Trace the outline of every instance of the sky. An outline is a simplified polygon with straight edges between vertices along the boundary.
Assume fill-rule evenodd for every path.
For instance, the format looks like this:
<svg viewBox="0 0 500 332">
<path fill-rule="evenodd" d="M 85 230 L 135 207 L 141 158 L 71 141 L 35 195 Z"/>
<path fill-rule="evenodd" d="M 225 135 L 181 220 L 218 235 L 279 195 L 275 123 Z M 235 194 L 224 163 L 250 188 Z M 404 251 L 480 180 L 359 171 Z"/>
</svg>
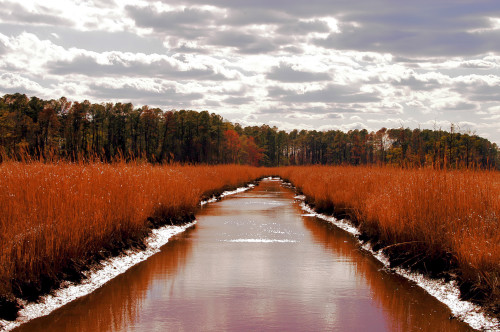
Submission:
<svg viewBox="0 0 500 332">
<path fill-rule="evenodd" d="M 160 1 L 146 0 L 90 0 L 84 1 L 26 0 L 20 1 L 0 0 L 0 95 L 17 92 L 46 99 L 57 99 L 63 96 L 73 101 L 110 102 L 131 102 L 137 107 L 144 105 L 170 110 L 190 109 L 220 114 L 227 120 L 246 126 L 266 124 L 282 129 L 337 130 L 399 128 L 444 129 L 476 134 L 500 144 L 500 1 L 496 0 L 306 0 L 183 0 Z"/>
</svg>

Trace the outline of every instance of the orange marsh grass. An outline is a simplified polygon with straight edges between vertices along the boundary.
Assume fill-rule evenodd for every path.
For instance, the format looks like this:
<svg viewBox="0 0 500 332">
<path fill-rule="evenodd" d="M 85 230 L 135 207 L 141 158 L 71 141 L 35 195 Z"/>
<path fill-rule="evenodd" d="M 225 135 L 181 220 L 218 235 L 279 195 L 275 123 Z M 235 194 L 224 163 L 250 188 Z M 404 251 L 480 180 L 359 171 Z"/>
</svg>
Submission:
<svg viewBox="0 0 500 332">
<path fill-rule="evenodd" d="M 399 246 L 402 251 L 412 244 L 419 250 L 422 258 L 438 258 L 445 255 L 454 261 L 462 281 L 471 287 L 469 296 L 474 296 L 478 293 L 488 301 L 493 300 L 498 307 L 500 291 L 500 172 L 490 171 L 448 171 L 429 169 L 405 169 L 385 167 L 336 167 L 313 166 L 309 167 L 287 167 L 279 170 L 280 176 L 289 180 L 302 191 L 319 210 L 323 210 L 346 213 L 358 223 L 362 231 L 370 237 L 378 239 L 385 246 Z"/>
<path fill-rule="evenodd" d="M 112 249 L 115 244 L 125 244 L 132 239 L 140 239 L 147 231 L 148 217 L 165 220 L 172 218 L 186 217 L 194 212 L 203 194 L 227 187 L 239 186 L 262 176 L 266 170 L 247 166 L 154 166 L 147 164 L 104 164 L 100 163 L 80 164 L 60 163 L 56 164 L 5 162 L 0 165 L 0 296 L 9 297 L 13 295 L 26 296 L 26 285 L 33 285 L 36 293 L 43 289 L 44 280 L 58 279 L 66 267 L 75 261 L 83 262 L 92 258 L 105 248 Z"/>
<path fill-rule="evenodd" d="M 500 173 L 483 171 L 442 171 L 430 169 L 407 170 L 387 167 L 337 167 L 317 166 L 289 167 L 268 169 L 234 165 L 214 166 L 158 166 L 120 163 L 110 164 L 94 163 L 84 164 L 31 162 L 27 163 L 5 162 L 0 165 L 0 297 L 25 296 L 26 283 L 43 289 L 44 278 L 57 279 L 67 266 L 77 262 L 91 260 L 102 251 L 141 237 L 147 233 L 149 216 L 157 220 L 184 217 L 195 212 L 202 195 L 227 187 L 234 187 L 265 175 L 275 174 L 287 179 L 300 189 L 317 208 L 346 213 L 357 220 L 362 231 L 386 245 L 416 243 L 424 256 L 451 256 L 458 267 L 462 280 L 474 285 L 498 303 L 500 284 Z M 403 244 L 398 249 L 407 249 Z"/>
</svg>

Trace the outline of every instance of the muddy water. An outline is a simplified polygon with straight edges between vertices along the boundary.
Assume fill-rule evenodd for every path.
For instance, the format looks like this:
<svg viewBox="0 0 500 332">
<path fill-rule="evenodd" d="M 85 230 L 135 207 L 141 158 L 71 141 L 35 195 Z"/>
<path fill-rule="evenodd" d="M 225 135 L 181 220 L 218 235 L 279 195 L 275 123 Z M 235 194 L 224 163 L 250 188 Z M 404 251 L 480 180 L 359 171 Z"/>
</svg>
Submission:
<svg viewBox="0 0 500 332">
<path fill-rule="evenodd" d="M 356 241 L 347 233 L 313 217 L 303 216 L 291 190 L 282 187 L 281 182 L 265 180 L 256 188 L 207 206 L 197 213 L 198 224 L 184 233 L 176 236 L 157 254 L 114 279 L 98 290 L 65 306 L 49 315 L 32 321 L 22 326 L 16 331 L 204 331 L 243 330 L 318 331 L 323 330 L 346 331 L 469 331 L 465 324 L 449 319 L 450 314 L 446 307 L 417 287 L 397 276 L 384 272 L 381 265 L 368 255 L 359 250 Z"/>
</svg>

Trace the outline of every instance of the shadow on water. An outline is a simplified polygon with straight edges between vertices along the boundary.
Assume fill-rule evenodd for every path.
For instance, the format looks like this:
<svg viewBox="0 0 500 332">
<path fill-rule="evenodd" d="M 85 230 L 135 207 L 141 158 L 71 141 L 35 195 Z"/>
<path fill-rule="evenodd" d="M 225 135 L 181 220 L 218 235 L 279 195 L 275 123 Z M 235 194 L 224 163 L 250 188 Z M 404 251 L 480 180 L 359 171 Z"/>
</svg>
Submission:
<svg viewBox="0 0 500 332">
<path fill-rule="evenodd" d="M 17 331 L 97 331 L 236 330 L 321 331 L 325 330 L 350 331 L 469 331 L 465 324 L 449 319 L 448 309 L 418 287 L 398 276 L 385 272 L 374 258 L 359 250 L 357 241 L 350 235 L 334 226 L 312 217 L 303 216 L 292 190 L 283 187 L 280 181 L 263 181 L 254 189 L 206 206 L 197 213 L 198 225 L 170 240 L 160 252 L 112 280 L 98 290 L 55 311 L 48 316 L 34 320 L 20 327 Z"/>
</svg>

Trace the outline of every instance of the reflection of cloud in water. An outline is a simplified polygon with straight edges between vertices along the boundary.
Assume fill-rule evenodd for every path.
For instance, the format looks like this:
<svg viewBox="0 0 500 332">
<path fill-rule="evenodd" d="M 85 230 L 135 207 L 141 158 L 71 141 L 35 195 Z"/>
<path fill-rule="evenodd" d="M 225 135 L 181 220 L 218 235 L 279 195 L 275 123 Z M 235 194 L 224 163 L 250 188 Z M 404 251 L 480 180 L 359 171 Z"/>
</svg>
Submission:
<svg viewBox="0 0 500 332">
<path fill-rule="evenodd" d="M 270 239 L 236 239 L 232 240 L 225 240 L 222 242 L 233 242 L 252 243 L 293 243 L 297 242 L 296 240 L 292 240 L 284 239 L 286 240 Z"/>
<path fill-rule="evenodd" d="M 244 204 L 247 205 L 255 204 L 262 205 L 270 205 L 281 206 L 286 205 L 285 203 L 277 201 L 261 200 L 255 200 L 251 201 L 245 201 Z"/>
</svg>

